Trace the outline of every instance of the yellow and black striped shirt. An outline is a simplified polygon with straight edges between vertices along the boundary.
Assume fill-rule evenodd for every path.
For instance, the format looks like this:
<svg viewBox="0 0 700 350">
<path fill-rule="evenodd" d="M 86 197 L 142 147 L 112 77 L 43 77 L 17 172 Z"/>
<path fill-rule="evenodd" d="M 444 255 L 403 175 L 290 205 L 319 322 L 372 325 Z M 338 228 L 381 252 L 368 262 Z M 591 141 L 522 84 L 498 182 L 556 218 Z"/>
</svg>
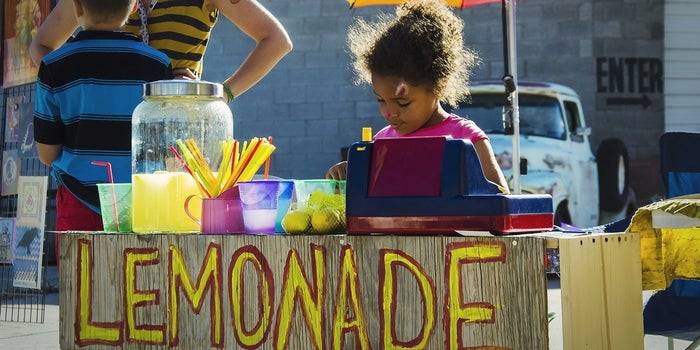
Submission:
<svg viewBox="0 0 700 350">
<path fill-rule="evenodd" d="M 210 11 L 205 8 L 204 0 L 159 0 L 149 15 L 148 20 L 149 45 L 163 52 L 171 59 L 173 69 L 188 68 L 194 72 L 197 76 L 201 76 L 203 65 L 203 58 L 211 32 L 216 22 L 218 15 L 218 10 Z M 129 18 L 124 30 L 140 36 L 141 22 L 138 12 L 136 10 Z"/>
</svg>

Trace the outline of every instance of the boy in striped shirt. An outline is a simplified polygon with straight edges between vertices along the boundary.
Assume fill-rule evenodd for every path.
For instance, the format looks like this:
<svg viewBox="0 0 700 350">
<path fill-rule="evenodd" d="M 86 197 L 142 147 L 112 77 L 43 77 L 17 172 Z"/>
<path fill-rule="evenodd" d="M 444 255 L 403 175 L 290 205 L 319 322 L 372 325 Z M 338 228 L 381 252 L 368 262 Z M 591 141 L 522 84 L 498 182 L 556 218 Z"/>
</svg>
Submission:
<svg viewBox="0 0 700 350">
<path fill-rule="evenodd" d="M 143 83 L 172 78 L 172 69 L 169 58 L 164 54 L 142 43 L 136 36 L 120 31 L 135 5 L 135 0 L 74 0 L 76 16 L 83 30 L 61 47 L 45 56 L 41 63 L 36 88 L 36 102 L 34 118 L 35 139 L 40 160 L 50 167 L 59 185 L 56 197 L 57 231 L 97 231 L 102 229 L 97 188 L 96 184 L 107 182 L 106 169 L 91 165 L 91 161 L 107 161 L 112 164 L 115 183 L 131 183 L 131 116 L 134 109 L 142 100 Z"/>
</svg>

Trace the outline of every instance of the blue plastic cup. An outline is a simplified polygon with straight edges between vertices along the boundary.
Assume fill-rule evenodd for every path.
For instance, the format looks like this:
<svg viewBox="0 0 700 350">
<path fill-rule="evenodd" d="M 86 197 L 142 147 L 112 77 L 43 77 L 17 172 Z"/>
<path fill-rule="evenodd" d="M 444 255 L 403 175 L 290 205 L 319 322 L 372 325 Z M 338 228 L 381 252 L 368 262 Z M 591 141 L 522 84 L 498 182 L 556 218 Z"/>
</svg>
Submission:
<svg viewBox="0 0 700 350">
<path fill-rule="evenodd" d="M 282 234 L 285 232 L 281 224 L 283 219 L 286 215 L 291 205 L 293 195 L 294 191 L 294 181 L 288 180 L 279 180 L 279 191 L 277 209 L 278 210 L 277 214 L 275 230 L 277 234 Z"/>
</svg>

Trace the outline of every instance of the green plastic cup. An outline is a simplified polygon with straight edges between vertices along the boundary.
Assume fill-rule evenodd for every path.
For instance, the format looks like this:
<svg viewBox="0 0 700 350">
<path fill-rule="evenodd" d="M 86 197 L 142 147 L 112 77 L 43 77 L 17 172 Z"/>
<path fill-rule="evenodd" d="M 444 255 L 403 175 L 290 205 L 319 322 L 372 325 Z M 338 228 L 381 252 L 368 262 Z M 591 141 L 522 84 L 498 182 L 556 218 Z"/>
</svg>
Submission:
<svg viewBox="0 0 700 350">
<path fill-rule="evenodd" d="M 101 213 L 103 224 L 103 230 L 106 232 L 132 232 L 132 217 L 131 213 L 132 199 L 132 187 L 130 183 L 125 183 L 111 184 L 108 183 L 104 184 L 98 184 L 98 189 L 101 209 Z M 115 205 L 118 218 L 119 227 L 117 227 L 117 222 L 115 219 Z"/>
<path fill-rule="evenodd" d="M 339 194 L 345 195 L 346 193 L 346 180 L 341 180 L 336 182 L 338 183 Z"/>
<path fill-rule="evenodd" d="M 317 179 L 311 180 L 295 180 L 294 186 L 295 188 L 296 200 L 298 204 L 304 204 L 308 201 L 309 197 L 313 192 L 320 191 L 332 194 L 336 193 L 337 180 Z"/>
</svg>

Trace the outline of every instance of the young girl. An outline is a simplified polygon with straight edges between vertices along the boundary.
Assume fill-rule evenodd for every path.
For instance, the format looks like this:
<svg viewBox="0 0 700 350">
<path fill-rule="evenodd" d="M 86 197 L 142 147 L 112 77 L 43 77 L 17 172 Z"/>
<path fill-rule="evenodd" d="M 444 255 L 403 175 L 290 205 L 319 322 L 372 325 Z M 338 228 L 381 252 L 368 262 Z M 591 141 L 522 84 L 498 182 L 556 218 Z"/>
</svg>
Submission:
<svg viewBox="0 0 700 350">
<path fill-rule="evenodd" d="M 359 83 L 371 83 L 379 105 L 380 111 L 389 125 L 377 133 L 374 138 L 417 136 L 447 136 L 470 140 L 474 145 L 486 178 L 500 186 L 507 192 L 508 185 L 496 161 L 487 136 L 474 122 L 446 112 L 439 102 L 454 105 L 469 94 L 468 83 L 469 74 L 477 61 L 476 55 L 464 47 L 462 36 L 463 22 L 449 10 L 441 0 L 413 0 L 399 6 L 395 17 L 385 18 L 373 24 L 360 20 L 349 30 L 348 41 L 354 60 L 354 66 Z M 345 179 L 347 170 L 347 162 L 341 162 L 330 168 L 325 177 L 336 179 Z"/>
</svg>

